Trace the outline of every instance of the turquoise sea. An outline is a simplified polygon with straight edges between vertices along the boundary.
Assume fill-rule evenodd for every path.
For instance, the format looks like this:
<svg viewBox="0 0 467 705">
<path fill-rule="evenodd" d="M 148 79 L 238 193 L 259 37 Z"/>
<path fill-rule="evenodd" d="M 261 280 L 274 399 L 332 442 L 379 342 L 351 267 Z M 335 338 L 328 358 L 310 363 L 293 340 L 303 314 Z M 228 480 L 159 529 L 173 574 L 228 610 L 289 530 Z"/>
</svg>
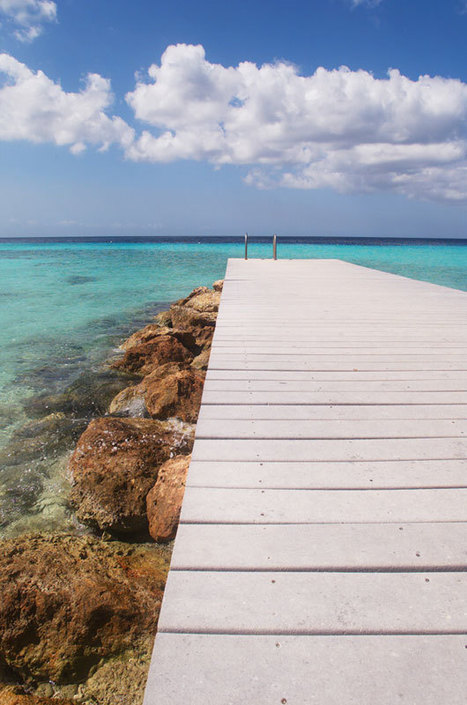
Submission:
<svg viewBox="0 0 467 705">
<path fill-rule="evenodd" d="M 86 372 L 99 370 L 102 363 L 128 333 L 150 321 L 152 315 L 196 286 L 207 285 L 224 276 L 227 257 L 243 257 L 243 241 L 238 240 L 131 241 L 97 242 L 0 241 L 0 530 L 21 531 L 31 528 L 58 528 L 69 523 L 65 507 L 67 446 L 56 448 L 48 436 L 44 442 L 37 442 L 37 416 L 32 415 L 28 400 L 41 395 L 60 392 Z M 283 239 L 278 242 L 278 258 L 335 258 L 467 291 L 467 242 L 425 241 L 410 243 L 400 241 L 344 242 L 287 241 Z M 249 257 L 271 257 L 271 242 L 253 242 L 249 246 Z M 19 453 L 18 448 L 29 443 L 30 453 Z"/>
</svg>

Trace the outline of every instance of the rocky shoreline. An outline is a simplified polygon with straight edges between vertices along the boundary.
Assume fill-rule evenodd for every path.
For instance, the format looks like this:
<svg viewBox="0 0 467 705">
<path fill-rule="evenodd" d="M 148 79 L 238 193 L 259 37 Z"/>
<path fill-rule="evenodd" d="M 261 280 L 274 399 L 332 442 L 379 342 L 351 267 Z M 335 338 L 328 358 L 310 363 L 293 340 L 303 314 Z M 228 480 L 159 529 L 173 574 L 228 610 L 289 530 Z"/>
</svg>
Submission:
<svg viewBox="0 0 467 705">
<path fill-rule="evenodd" d="M 64 443 L 77 443 L 69 462 L 69 483 L 65 501 L 74 531 L 27 533 L 0 541 L 0 702 L 4 705 L 133 705 L 141 701 L 166 578 L 170 563 L 171 541 L 176 533 L 186 477 L 223 282 L 219 281 L 211 288 L 199 287 L 122 343 L 120 354 L 96 375 L 83 395 L 78 381 L 59 394 L 43 395 L 30 401 L 28 412 L 33 419 L 16 433 L 5 453 L 11 478 L 11 498 L 15 498 L 15 460 L 38 452 L 59 453 Z"/>
</svg>

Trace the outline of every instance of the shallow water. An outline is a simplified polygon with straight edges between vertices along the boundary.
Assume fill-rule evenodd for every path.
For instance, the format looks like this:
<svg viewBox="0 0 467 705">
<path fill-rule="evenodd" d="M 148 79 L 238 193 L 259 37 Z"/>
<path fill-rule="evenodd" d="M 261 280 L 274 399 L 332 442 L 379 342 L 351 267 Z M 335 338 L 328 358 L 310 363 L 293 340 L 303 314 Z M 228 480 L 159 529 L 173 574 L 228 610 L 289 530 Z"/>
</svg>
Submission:
<svg viewBox="0 0 467 705">
<path fill-rule="evenodd" d="M 25 400 L 35 395 L 60 391 L 85 370 L 98 369 L 110 352 L 131 331 L 143 325 L 169 302 L 183 296 L 196 286 L 209 284 L 224 276 L 227 257 L 243 257 L 243 242 L 232 242 L 36 242 L 32 243 L 0 242 L 0 455 L 9 442 L 11 435 L 30 419 L 23 407 Z M 378 244 L 307 243 L 281 240 L 278 245 L 278 258 L 339 258 L 355 263 L 467 291 L 467 247 L 465 243 L 447 244 L 441 241 L 419 244 L 406 244 L 382 241 Z M 66 493 L 65 468 L 69 450 L 65 444 L 51 455 L 47 449 L 14 465 L 4 455 L 0 475 L 0 524 L 13 524 L 20 530 L 43 524 L 56 528 L 70 521 L 64 508 Z M 271 243 L 251 242 L 249 257 L 271 257 Z"/>
</svg>

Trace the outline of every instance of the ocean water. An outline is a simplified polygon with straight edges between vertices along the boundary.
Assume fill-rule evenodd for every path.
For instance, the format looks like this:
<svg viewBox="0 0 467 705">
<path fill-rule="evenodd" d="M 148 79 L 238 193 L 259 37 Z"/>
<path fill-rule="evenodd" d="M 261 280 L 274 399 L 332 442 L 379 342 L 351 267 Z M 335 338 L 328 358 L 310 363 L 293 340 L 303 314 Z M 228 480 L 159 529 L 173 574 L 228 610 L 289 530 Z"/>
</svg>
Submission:
<svg viewBox="0 0 467 705">
<path fill-rule="evenodd" d="M 50 441 L 34 453 L 34 444 L 29 442 L 30 452 L 25 454 L 18 451 L 25 438 L 34 438 L 34 428 L 16 438 L 16 451 L 12 452 L 12 438 L 32 420 L 28 400 L 42 394 L 59 392 L 87 371 L 100 369 L 105 360 L 128 333 L 150 321 L 154 314 L 198 285 L 211 285 L 213 281 L 224 276 L 227 257 L 243 257 L 243 241 L 207 241 L 28 242 L 0 241 L 0 531 L 21 531 L 33 528 L 58 528 L 69 526 L 71 520 L 66 511 L 66 462 L 71 449 L 65 445 L 59 452 L 49 453 Z M 278 258 L 335 258 L 467 291 L 467 242 L 428 241 L 413 243 L 390 241 L 352 243 L 279 240 Z M 249 257 L 272 257 L 271 242 L 250 242 Z"/>
</svg>

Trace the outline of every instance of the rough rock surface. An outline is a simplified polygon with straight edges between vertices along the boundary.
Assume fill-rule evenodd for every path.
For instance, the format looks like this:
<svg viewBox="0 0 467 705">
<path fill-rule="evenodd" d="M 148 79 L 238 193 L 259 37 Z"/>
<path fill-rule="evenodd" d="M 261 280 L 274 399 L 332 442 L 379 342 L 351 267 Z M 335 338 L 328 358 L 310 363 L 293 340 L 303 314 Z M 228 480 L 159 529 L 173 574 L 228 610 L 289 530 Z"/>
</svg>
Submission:
<svg viewBox="0 0 467 705">
<path fill-rule="evenodd" d="M 214 291 L 218 292 L 222 292 L 223 288 L 224 280 L 218 280 L 213 283 L 213 287 Z"/>
<path fill-rule="evenodd" d="M 160 542 L 169 541 L 175 537 L 184 494 L 186 477 L 190 461 L 190 456 L 178 456 L 169 460 L 161 466 L 156 483 L 147 496 L 147 510 L 150 534 L 155 541 Z"/>
<path fill-rule="evenodd" d="M 211 290 L 206 287 L 200 287 L 192 292 L 188 297 L 173 304 L 170 310 L 172 322 L 175 328 L 188 329 L 207 326 L 214 327 L 216 321 L 219 305 L 221 292 Z"/>
<path fill-rule="evenodd" d="M 180 330 L 154 324 L 150 324 L 137 331 L 133 334 L 120 345 L 121 349 L 126 351 L 133 347 L 140 344 L 149 342 L 158 337 L 165 336 L 171 336 L 177 340 L 191 352 L 195 354 L 199 351 L 195 338 L 191 331 L 185 330 Z"/>
<path fill-rule="evenodd" d="M 158 336 L 170 334 L 171 330 L 169 327 L 163 326 L 156 323 L 151 323 L 134 333 L 121 344 L 120 348 L 126 351 L 132 347 L 148 341 Z"/>
<path fill-rule="evenodd" d="M 76 705 L 76 701 L 59 698 L 37 697 L 33 695 L 25 694 L 20 688 L 14 687 L 7 687 L 2 689 L 0 685 L 0 701 L 1 705 Z"/>
<path fill-rule="evenodd" d="M 203 373 L 180 363 L 168 363 L 157 368 L 143 379 L 139 385 L 125 389 L 116 396 L 109 408 L 109 413 L 132 417 L 150 417 L 163 420 L 175 417 L 190 423 L 196 422 L 199 410 L 204 382 L 204 377 Z"/>
<path fill-rule="evenodd" d="M 181 342 L 171 335 L 161 335 L 153 338 L 143 343 L 138 344 L 131 347 L 127 350 L 123 358 L 113 363 L 113 367 L 144 375 L 148 374 L 158 367 L 168 362 L 191 362 L 193 355 Z"/>
<path fill-rule="evenodd" d="M 94 538 L 61 534 L 53 536 L 36 534 L 2 542 L 0 556 L 0 659 L 25 682 L 75 683 L 86 678 L 91 668 L 100 663 L 101 659 L 129 648 L 140 638 L 155 633 L 162 594 L 169 563 L 169 552 L 157 546 L 133 546 L 116 542 L 107 542 Z"/>
<path fill-rule="evenodd" d="M 138 418 L 147 418 L 149 415 L 147 411 L 144 397 L 145 391 L 144 385 L 142 382 L 140 385 L 132 386 L 121 391 L 112 401 L 109 407 L 109 414 L 127 417 Z"/>
<path fill-rule="evenodd" d="M 145 378 L 142 384 L 145 390 L 145 405 L 150 417 L 161 419 L 176 417 L 184 421 L 192 423 L 196 421 L 199 411 L 204 382 L 204 375 L 195 370 L 177 365 L 168 364 L 159 368 Z"/>
<path fill-rule="evenodd" d="M 147 529 L 146 508 L 145 500 L 147 493 L 156 480 L 159 466 L 174 455 L 190 453 L 193 441 L 193 428 L 181 422 L 163 422 L 146 419 L 126 419 L 107 417 L 93 420 L 81 437 L 70 461 L 72 484 L 70 503 L 75 510 L 78 520 L 100 530 L 107 530 L 120 534 L 140 533 Z"/>
<path fill-rule="evenodd" d="M 192 363 L 192 367 L 199 370 L 207 370 L 209 362 L 211 349 L 208 347 L 202 351 L 199 355 L 194 358 Z"/>
<path fill-rule="evenodd" d="M 159 313 L 154 317 L 154 319 L 158 325 L 162 326 L 166 326 L 170 328 L 173 326 L 170 311 L 166 310 Z"/>
</svg>

